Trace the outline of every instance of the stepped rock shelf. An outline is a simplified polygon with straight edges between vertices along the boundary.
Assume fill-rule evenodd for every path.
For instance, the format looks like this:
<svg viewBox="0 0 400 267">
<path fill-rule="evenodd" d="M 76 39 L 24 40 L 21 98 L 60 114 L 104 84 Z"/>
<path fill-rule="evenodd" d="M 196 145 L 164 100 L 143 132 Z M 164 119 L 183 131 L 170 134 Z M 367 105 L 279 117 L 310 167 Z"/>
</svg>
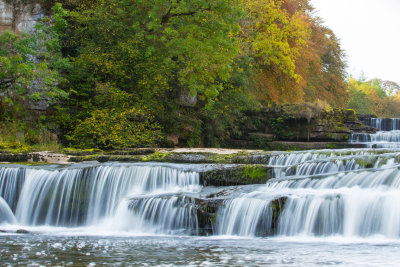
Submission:
<svg viewBox="0 0 400 267">
<path fill-rule="evenodd" d="M 381 129 L 376 133 L 364 133 L 372 137 L 356 144 L 365 148 L 315 150 L 284 152 L 271 152 L 256 150 L 221 150 L 189 149 L 161 150 L 147 149 L 115 152 L 111 154 L 93 151 L 69 151 L 68 156 L 45 153 L 20 154 L 20 164 L 0 164 L 0 238 L 0 261 L 49 265 L 90 265 L 97 264 L 112 265 L 118 258 L 140 265 L 144 261 L 150 265 L 177 264 L 177 254 L 182 265 L 243 265 L 265 265 L 284 266 L 294 257 L 299 257 L 302 263 L 314 262 L 310 266 L 326 265 L 339 262 L 346 266 L 356 266 L 368 255 L 364 265 L 386 266 L 388 261 L 396 263 L 400 260 L 397 249 L 400 238 L 400 151 L 395 138 L 387 138 L 372 145 L 373 136 L 396 134 L 396 127 Z M 346 258 L 336 250 L 345 251 Z M 53 164 L 38 164 L 39 160 Z M 327 263 L 321 263 L 321 259 L 330 259 Z"/>
<path fill-rule="evenodd" d="M 69 165 L 46 165 L 32 166 L 7 164 L 0 168 L 0 222 L 17 224 L 18 228 L 42 225 L 51 225 L 55 227 L 93 227 L 100 224 L 105 219 L 118 222 L 120 229 L 128 229 L 145 232 L 173 234 L 177 232 L 192 235 L 219 235 L 268 236 L 279 234 L 297 234 L 305 225 L 305 221 L 298 221 L 300 229 L 281 232 L 287 221 L 293 219 L 288 214 L 300 204 L 304 213 L 299 217 L 303 217 L 312 212 L 326 212 L 321 205 L 317 210 L 309 210 L 310 206 L 317 196 L 312 195 L 299 204 L 295 195 L 309 187 L 317 191 L 328 185 L 334 192 L 324 196 L 326 202 L 333 201 L 337 214 L 333 217 L 326 217 L 325 223 L 317 216 L 312 224 L 321 224 L 320 234 L 337 234 L 342 232 L 346 218 L 340 199 L 348 196 L 346 191 L 341 191 L 342 186 L 354 191 L 351 185 L 361 185 L 367 188 L 397 184 L 400 177 L 398 168 L 400 160 L 400 151 L 387 149 L 353 149 L 351 150 L 329 150 L 290 152 L 235 151 L 221 150 L 218 156 L 211 154 L 187 154 L 187 150 L 177 154 L 182 161 L 191 163 L 144 162 L 130 163 L 101 163 L 97 162 L 76 163 Z M 382 227 L 366 230 L 369 235 L 387 230 Z M 391 216 L 375 209 L 374 216 Z M 308 225 L 310 234 L 314 226 Z M 352 229 L 352 234 L 357 233 L 356 229 Z M 19 233 L 28 233 L 19 229 Z M 225 163 L 216 165 L 217 161 Z M 389 234 L 397 236 L 397 232 Z"/>
</svg>

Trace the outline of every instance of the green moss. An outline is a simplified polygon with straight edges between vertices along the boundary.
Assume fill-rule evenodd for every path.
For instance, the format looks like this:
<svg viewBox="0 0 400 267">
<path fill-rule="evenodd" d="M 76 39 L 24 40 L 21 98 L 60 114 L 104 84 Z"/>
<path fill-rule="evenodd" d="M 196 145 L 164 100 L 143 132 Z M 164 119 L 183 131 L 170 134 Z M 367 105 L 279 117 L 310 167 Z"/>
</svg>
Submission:
<svg viewBox="0 0 400 267">
<path fill-rule="evenodd" d="M 136 162 L 143 161 L 143 157 L 139 155 L 107 155 L 102 154 L 98 155 L 80 156 L 75 156 L 70 158 L 69 161 L 72 162 L 97 161 L 100 162 L 107 162 L 111 161 L 118 162 Z"/>
<path fill-rule="evenodd" d="M 8 162 L 6 163 L 0 162 L 0 165 L 5 165 L 14 164 L 18 165 L 33 166 L 52 165 L 54 165 L 53 163 L 41 162 Z"/>
<path fill-rule="evenodd" d="M 336 149 L 337 148 L 336 144 L 334 144 L 328 143 L 326 146 L 327 149 Z"/>
<path fill-rule="evenodd" d="M 145 156 L 141 159 L 144 161 L 164 161 L 164 160 L 167 156 L 173 154 L 169 152 L 165 153 L 161 152 L 155 152 L 155 153 Z"/>
<path fill-rule="evenodd" d="M 213 224 L 211 225 L 216 225 L 217 218 L 217 214 L 215 213 L 211 213 L 210 215 L 209 213 L 211 223 Z"/>
<path fill-rule="evenodd" d="M 370 160 L 372 159 L 368 159 L 364 158 L 366 159 L 356 159 L 356 163 L 361 166 L 365 168 L 373 168 L 375 164 L 375 161 Z"/>
<path fill-rule="evenodd" d="M 282 198 L 271 201 L 271 208 L 273 212 L 272 222 L 271 229 L 275 232 L 276 232 L 279 218 L 283 210 L 287 199 L 284 197 Z"/>
<path fill-rule="evenodd" d="M 266 177 L 268 177 L 268 174 L 266 169 L 262 167 L 251 165 L 247 166 L 246 165 L 243 171 L 243 178 L 245 179 L 251 183 L 253 183 L 265 181 Z"/>
<path fill-rule="evenodd" d="M 139 155 L 135 153 L 125 152 L 118 151 L 116 155 L 111 152 L 89 155 L 78 155 L 71 157 L 70 162 L 97 161 L 103 162 L 110 161 L 124 161 L 126 162 L 131 161 L 135 162 L 140 161 L 148 162 L 151 161 L 177 163 L 191 163 L 230 164 L 253 164 L 266 163 L 268 160 L 269 153 L 267 152 L 262 153 L 257 151 L 256 155 L 259 157 L 253 157 L 254 153 L 245 151 L 233 154 L 219 154 L 203 152 L 204 153 L 192 152 L 179 153 L 173 152 L 157 152 L 146 155 Z"/>
</svg>

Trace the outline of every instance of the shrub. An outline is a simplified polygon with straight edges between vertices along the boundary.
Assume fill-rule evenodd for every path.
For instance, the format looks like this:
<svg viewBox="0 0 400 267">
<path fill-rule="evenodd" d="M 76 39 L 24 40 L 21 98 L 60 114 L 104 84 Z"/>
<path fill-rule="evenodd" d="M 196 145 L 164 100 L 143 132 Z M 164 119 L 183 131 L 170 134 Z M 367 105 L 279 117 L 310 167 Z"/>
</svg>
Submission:
<svg viewBox="0 0 400 267">
<path fill-rule="evenodd" d="M 80 148 L 121 149 L 119 148 L 142 147 L 155 146 L 161 139 L 161 134 L 159 126 L 153 121 L 153 116 L 142 110 L 132 108 L 124 111 L 120 111 L 113 109 L 95 110 L 90 117 L 78 124 L 72 134 L 68 138 L 75 147 Z"/>
</svg>

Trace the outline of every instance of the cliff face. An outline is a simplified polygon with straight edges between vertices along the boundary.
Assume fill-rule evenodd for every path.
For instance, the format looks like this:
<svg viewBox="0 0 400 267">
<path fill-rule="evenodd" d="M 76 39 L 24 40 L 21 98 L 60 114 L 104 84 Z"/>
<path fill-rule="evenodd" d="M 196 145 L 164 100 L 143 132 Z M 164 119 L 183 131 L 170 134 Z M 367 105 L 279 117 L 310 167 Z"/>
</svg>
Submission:
<svg viewBox="0 0 400 267">
<path fill-rule="evenodd" d="M 36 1 L 22 0 L 0 0 L 0 34 L 3 34 L 6 30 L 11 31 L 16 33 L 23 32 L 27 32 L 31 31 L 34 25 L 43 15 L 43 11 L 40 6 Z"/>
</svg>

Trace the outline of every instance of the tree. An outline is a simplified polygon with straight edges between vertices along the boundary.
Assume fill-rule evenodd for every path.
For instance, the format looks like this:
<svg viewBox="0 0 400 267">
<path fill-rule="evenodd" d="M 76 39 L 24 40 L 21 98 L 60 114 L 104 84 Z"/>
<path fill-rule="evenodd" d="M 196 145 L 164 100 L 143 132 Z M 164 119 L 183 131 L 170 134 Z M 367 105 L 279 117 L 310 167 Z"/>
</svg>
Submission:
<svg viewBox="0 0 400 267">
<path fill-rule="evenodd" d="M 69 74 L 70 97 L 68 104 L 75 119 L 82 121 L 89 116 L 96 107 L 92 100 L 96 93 L 97 84 L 110 84 L 114 87 L 131 95 L 132 106 L 147 110 L 156 117 L 167 133 L 181 131 L 188 122 L 187 114 L 206 108 L 210 109 L 224 88 L 224 83 L 229 81 L 239 49 L 237 34 L 239 30 L 238 20 L 242 14 L 240 0 L 182 0 L 178 1 L 156 0 L 101 0 L 88 8 L 76 9 L 69 13 L 70 27 L 67 31 L 68 38 L 64 39 L 64 50 L 72 59 L 74 68 Z M 182 95 L 196 100 L 188 108 L 184 102 Z M 194 110 L 187 113 L 187 108 Z M 72 128 L 64 130 L 72 132 Z M 67 123 L 73 127 L 73 123 Z"/>
<path fill-rule="evenodd" d="M 355 110 L 361 114 L 374 114 L 380 117 L 398 117 L 400 114 L 400 104 L 399 99 L 396 98 L 391 91 L 387 89 L 387 85 L 395 86 L 392 82 L 383 81 L 379 79 L 374 79 L 367 81 L 363 79 L 359 79 L 357 80 L 351 77 L 349 80 L 349 87 L 350 99 L 346 106 Z"/>
<path fill-rule="evenodd" d="M 254 57 L 257 65 L 257 78 L 258 82 L 254 92 L 256 98 L 265 103 L 270 101 L 281 103 L 295 101 L 303 98 L 303 92 L 290 85 L 300 83 L 302 78 L 296 70 L 296 61 L 305 45 L 310 33 L 303 16 L 305 11 L 301 9 L 291 13 L 284 8 L 287 1 L 275 0 L 246 0 L 245 4 L 248 15 L 247 19 L 242 24 L 243 32 L 242 37 L 244 42 L 248 48 L 247 53 Z"/>
<path fill-rule="evenodd" d="M 61 14 L 56 14 L 53 20 L 45 19 L 36 25 L 32 34 L 25 33 L 18 35 L 13 33 L 7 32 L 0 36 L 0 92 L 2 96 L 2 102 L 11 103 L 16 100 L 29 99 L 37 101 L 45 99 L 46 101 L 53 102 L 64 98 L 68 95 L 58 87 L 59 83 L 63 81 L 60 71 L 69 68 L 69 61 L 62 57 L 58 31 L 61 31 L 65 22 Z M 53 10 L 57 13 L 57 7 Z"/>
</svg>

